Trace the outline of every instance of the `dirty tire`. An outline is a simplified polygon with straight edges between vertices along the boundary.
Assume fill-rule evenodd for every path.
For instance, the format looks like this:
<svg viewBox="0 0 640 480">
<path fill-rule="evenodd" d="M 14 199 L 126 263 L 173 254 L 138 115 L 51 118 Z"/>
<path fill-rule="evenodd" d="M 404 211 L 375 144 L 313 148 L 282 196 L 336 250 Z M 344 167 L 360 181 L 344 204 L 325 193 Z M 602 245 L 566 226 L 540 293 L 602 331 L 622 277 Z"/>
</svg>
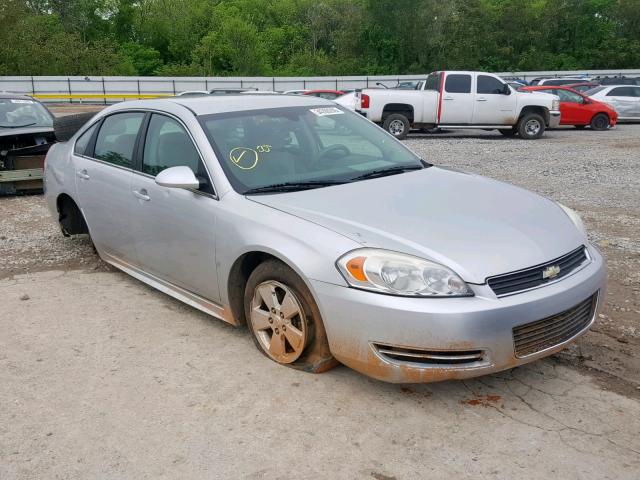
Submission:
<svg viewBox="0 0 640 480">
<path fill-rule="evenodd" d="M 517 132 L 516 128 L 511 128 L 507 129 L 499 129 L 499 131 L 502 135 L 507 137 L 511 137 L 515 136 L 518 132 Z"/>
<path fill-rule="evenodd" d="M 405 115 L 396 113 L 395 114 L 391 114 L 386 117 L 383 123 L 383 127 L 387 132 L 391 134 L 396 138 L 401 140 L 405 138 L 409 132 L 411 127 L 410 123 L 408 119 Z"/>
<path fill-rule="evenodd" d="M 256 346 L 265 356 L 282 365 L 313 373 L 320 373 L 328 370 L 338 364 L 331 353 L 324 327 L 318 307 L 311 293 L 301 278 L 290 268 L 278 260 L 268 260 L 257 266 L 249 277 L 245 290 L 244 300 L 245 316 L 248 328 Z M 282 330 L 282 325 L 275 322 L 261 329 L 265 324 L 264 311 L 269 317 L 268 306 L 265 302 L 259 307 L 261 315 L 256 315 L 256 321 L 252 316 L 252 309 L 256 304 L 256 297 L 262 297 L 257 288 L 267 289 L 275 285 L 276 297 L 278 303 L 283 300 L 282 293 L 292 294 L 297 306 L 301 307 L 301 312 L 291 319 L 289 325 L 292 333 L 291 325 L 295 323 L 296 329 L 300 332 L 304 332 L 305 339 L 298 354 Z M 273 357 L 265 343 L 269 335 L 272 339 L 276 337 L 276 330 L 287 350 L 291 350 L 280 355 L 280 360 Z M 287 354 L 290 358 L 281 358 Z"/>
<path fill-rule="evenodd" d="M 539 114 L 533 113 L 527 113 L 520 118 L 517 126 L 517 130 L 520 137 L 527 140 L 538 139 L 544 134 L 545 128 L 545 121 Z"/>
<path fill-rule="evenodd" d="M 96 115 L 96 112 L 86 112 L 88 113 L 73 114 L 55 118 L 53 126 L 56 138 L 60 142 L 68 141 L 80 128 Z"/>
<path fill-rule="evenodd" d="M 609 123 L 609 118 L 606 114 L 602 113 L 598 113 L 591 119 L 590 126 L 591 130 L 600 131 L 607 130 L 609 127 L 610 121 Z"/>
</svg>

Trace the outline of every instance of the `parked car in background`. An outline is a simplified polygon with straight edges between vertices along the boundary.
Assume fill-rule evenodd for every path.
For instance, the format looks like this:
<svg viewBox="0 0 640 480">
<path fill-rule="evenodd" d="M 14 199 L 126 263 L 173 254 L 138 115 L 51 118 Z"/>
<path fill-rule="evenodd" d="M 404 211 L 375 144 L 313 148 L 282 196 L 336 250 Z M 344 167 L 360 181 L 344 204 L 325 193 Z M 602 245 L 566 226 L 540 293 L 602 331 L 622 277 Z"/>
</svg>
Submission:
<svg viewBox="0 0 640 480">
<path fill-rule="evenodd" d="M 613 126 L 617 123 L 618 115 L 614 108 L 605 103 L 595 100 L 568 87 L 562 86 L 532 86 L 522 87 L 520 91 L 532 91 L 549 93 L 558 96 L 560 100 L 560 108 L 561 114 L 560 125 L 572 125 L 578 128 L 583 128 L 587 126 L 594 130 L 605 130 Z"/>
<path fill-rule="evenodd" d="M 330 100 L 334 100 L 346 93 L 340 90 L 320 89 L 316 89 L 314 90 L 310 90 L 303 93 L 301 95 L 313 96 Z"/>
<path fill-rule="evenodd" d="M 206 96 L 204 95 L 231 95 L 249 92 L 253 91 L 257 91 L 257 88 L 216 88 L 209 90 L 201 90 L 183 91 L 175 95 L 181 97 Z"/>
<path fill-rule="evenodd" d="M 556 77 L 539 77 L 532 80 L 529 85 L 533 86 L 538 85 L 551 85 L 558 86 L 567 84 L 584 82 L 593 80 L 590 76 L 584 75 L 566 75 L 568 76 Z"/>
<path fill-rule="evenodd" d="M 280 365 L 320 373 L 340 362 L 376 379 L 392 382 L 425 382 L 468 378 L 513 368 L 556 353 L 588 331 L 604 302 L 606 271 L 602 255 L 589 241 L 580 217 L 567 207 L 523 189 L 480 176 L 433 166 L 370 122 L 328 100 L 306 96 L 255 95 L 249 107 L 242 96 L 162 99 L 119 103 L 103 110 L 69 141 L 52 146 L 46 161 L 46 203 L 66 234 L 89 234 L 99 255 L 110 264 L 185 303 L 232 324 L 246 326 L 260 352 Z M 144 302 L 126 309 L 144 308 Z"/>
<path fill-rule="evenodd" d="M 559 100 L 547 94 L 532 92 L 517 92 L 499 77 L 491 73 L 460 71 L 440 71 L 430 74 L 421 85 L 421 90 L 364 89 L 359 93 L 360 103 L 356 110 L 372 121 L 381 125 L 390 133 L 400 139 L 405 138 L 411 129 L 456 128 L 465 129 L 472 128 L 488 130 L 497 129 L 505 136 L 519 135 L 522 139 L 536 139 L 541 137 L 547 127 L 557 126 L 560 121 Z"/>
<path fill-rule="evenodd" d="M 626 85 L 610 85 L 608 86 L 600 86 L 585 92 L 584 94 L 595 100 L 603 102 L 608 104 L 614 108 L 618 114 L 618 122 L 631 121 L 640 121 L 640 86 Z"/>
<path fill-rule="evenodd" d="M 580 82 L 568 84 L 564 85 L 564 86 L 572 89 L 581 93 L 583 93 L 600 85 L 599 83 L 594 81 L 589 81 L 591 82 Z"/>
<path fill-rule="evenodd" d="M 346 93 L 344 95 L 337 97 L 334 101 L 338 104 L 344 106 L 350 110 L 354 111 L 359 104 L 359 99 L 356 92 L 355 91 Z"/>
<path fill-rule="evenodd" d="M 0 195 L 7 194 L 24 193 L 42 190 L 43 169 L 45 156 L 50 147 L 56 140 L 53 127 L 54 117 L 43 104 L 28 96 L 3 92 L 0 96 Z"/>
<path fill-rule="evenodd" d="M 613 77 L 597 77 L 596 80 L 602 85 L 608 86 L 613 85 L 640 85 L 640 77 L 615 76 Z"/>
<path fill-rule="evenodd" d="M 283 94 L 296 95 L 301 95 L 311 90 L 307 89 L 294 89 L 292 90 L 288 90 L 283 92 Z"/>
</svg>

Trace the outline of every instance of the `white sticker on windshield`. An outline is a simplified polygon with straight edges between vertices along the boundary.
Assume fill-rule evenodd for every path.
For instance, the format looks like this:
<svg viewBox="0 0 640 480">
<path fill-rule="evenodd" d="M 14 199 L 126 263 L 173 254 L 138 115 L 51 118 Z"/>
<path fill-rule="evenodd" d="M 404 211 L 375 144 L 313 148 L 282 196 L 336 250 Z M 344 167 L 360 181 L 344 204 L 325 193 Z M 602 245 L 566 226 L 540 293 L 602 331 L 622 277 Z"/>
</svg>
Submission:
<svg viewBox="0 0 640 480">
<path fill-rule="evenodd" d="M 344 112 L 338 108 L 334 107 L 325 107 L 323 108 L 316 108 L 310 109 L 311 112 L 317 116 L 321 117 L 331 115 L 344 114 Z"/>
<path fill-rule="evenodd" d="M 30 104 L 35 103 L 31 100 L 15 99 L 11 99 L 11 103 L 18 104 Z"/>
</svg>

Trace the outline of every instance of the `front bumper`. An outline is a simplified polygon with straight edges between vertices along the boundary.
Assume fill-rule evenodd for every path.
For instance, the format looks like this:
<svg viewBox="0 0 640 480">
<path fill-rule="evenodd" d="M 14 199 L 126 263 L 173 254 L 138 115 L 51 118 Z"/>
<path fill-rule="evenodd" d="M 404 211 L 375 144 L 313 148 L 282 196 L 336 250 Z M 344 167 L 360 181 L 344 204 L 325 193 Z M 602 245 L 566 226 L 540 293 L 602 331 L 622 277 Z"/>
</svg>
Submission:
<svg viewBox="0 0 640 480">
<path fill-rule="evenodd" d="M 332 353 L 342 363 L 370 377 L 394 383 L 418 383 L 475 377 L 512 368 L 555 353 L 584 333 L 593 322 L 604 300 L 606 279 L 606 270 L 602 256 L 595 247 L 589 245 L 590 264 L 558 281 L 532 290 L 500 298 L 496 297 L 487 285 L 471 285 L 475 292 L 475 297 L 427 299 L 390 296 L 311 280 L 311 285 L 321 311 Z M 598 298 L 594 312 L 586 327 L 571 338 L 544 350 L 521 358 L 515 356 L 512 328 L 555 315 L 575 306 L 596 294 Z M 390 345 L 403 348 L 445 352 L 459 352 L 482 351 L 482 359 L 471 364 L 428 364 L 391 360 L 380 353 L 375 345 Z"/>
<path fill-rule="evenodd" d="M 549 123 L 547 127 L 550 128 L 555 128 L 559 126 L 560 124 L 561 116 L 561 112 L 559 111 L 553 111 L 553 110 L 549 112 Z"/>
</svg>

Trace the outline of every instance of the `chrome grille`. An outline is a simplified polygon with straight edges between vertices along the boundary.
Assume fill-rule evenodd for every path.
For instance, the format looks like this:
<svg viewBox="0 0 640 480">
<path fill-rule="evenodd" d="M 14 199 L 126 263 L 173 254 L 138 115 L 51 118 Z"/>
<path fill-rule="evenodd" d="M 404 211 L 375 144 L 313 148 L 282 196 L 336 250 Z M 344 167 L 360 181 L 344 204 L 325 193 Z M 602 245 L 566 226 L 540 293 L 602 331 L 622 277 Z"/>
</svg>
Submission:
<svg viewBox="0 0 640 480">
<path fill-rule="evenodd" d="M 372 344 L 377 352 L 384 358 L 398 362 L 405 362 L 418 363 L 428 365 L 461 365 L 474 364 L 484 360 L 484 352 L 480 350 L 467 350 L 463 351 L 445 350 L 427 350 L 394 346 L 381 344 Z"/>
<path fill-rule="evenodd" d="M 558 314 L 533 322 L 513 328 L 513 337 L 516 357 L 523 357 L 546 349 L 555 346 L 568 340 L 586 328 L 593 317 L 597 300 L 596 294 L 572 308 Z"/>
<path fill-rule="evenodd" d="M 515 293 L 546 284 L 559 279 L 569 274 L 583 264 L 588 258 L 586 253 L 585 246 L 581 247 L 563 256 L 556 259 L 537 266 L 518 271 L 492 277 L 487 279 L 487 283 L 497 296 L 501 296 Z M 551 278 L 545 278 L 544 273 L 550 267 L 559 267 L 559 272 Z"/>
</svg>

